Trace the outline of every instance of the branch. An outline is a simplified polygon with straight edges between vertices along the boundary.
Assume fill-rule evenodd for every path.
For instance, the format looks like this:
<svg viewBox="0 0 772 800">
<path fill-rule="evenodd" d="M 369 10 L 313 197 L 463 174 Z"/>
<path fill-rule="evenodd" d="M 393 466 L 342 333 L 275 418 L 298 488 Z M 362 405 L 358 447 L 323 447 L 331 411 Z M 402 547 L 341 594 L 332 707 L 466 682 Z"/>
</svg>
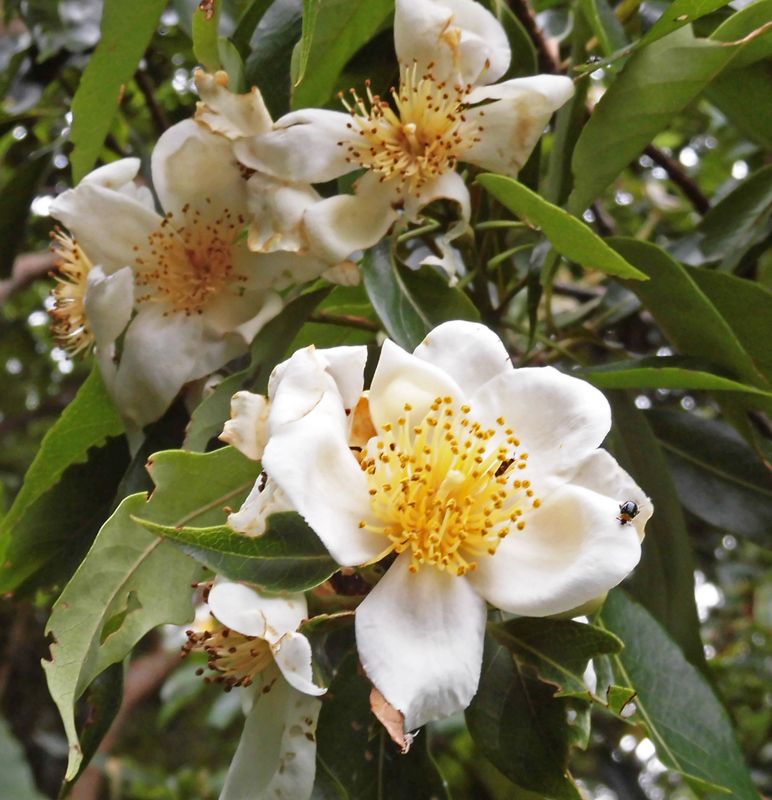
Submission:
<svg viewBox="0 0 772 800">
<path fill-rule="evenodd" d="M 15 260 L 10 278 L 0 281 L 0 304 L 8 300 L 11 295 L 24 289 L 36 280 L 45 276 L 55 266 L 56 256 L 51 252 L 46 250 L 19 255 Z"/>
<path fill-rule="evenodd" d="M 159 136 L 163 133 L 170 127 L 170 123 L 165 111 L 156 101 L 154 94 L 156 88 L 148 73 L 143 70 L 138 69 L 134 77 L 138 87 L 146 100 L 147 105 Z"/>
<path fill-rule="evenodd" d="M 537 50 L 540 71 L 557 74 L 561 72 L 559 54 L 556 47 L 544 37 L 536 22 L 534 13 L 528 0 L 508 0 L 509 7 L 525 29 Z"/>
<path fill-rule="evenodd" d="M 702 193 L 696 182 L 685 172 L 679 162 L 666 154 L 651 144 L 645 148 L 644 153 L 667 172 L 669 178 L 683 193 L 692 204 L 697 212 L 703 215 L 711 208 L 708 200 Z"/>
</svg>

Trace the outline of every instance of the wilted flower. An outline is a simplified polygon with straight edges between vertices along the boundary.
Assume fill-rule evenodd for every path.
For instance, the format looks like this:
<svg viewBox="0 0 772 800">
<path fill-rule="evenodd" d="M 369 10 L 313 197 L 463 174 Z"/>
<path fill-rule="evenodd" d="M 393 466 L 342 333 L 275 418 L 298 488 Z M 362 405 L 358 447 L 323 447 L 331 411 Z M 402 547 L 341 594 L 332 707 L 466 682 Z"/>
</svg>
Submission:
<svg viewBox="0 0 772 800">
<path fill-rule="evenodd" d="M 267 596 L 246 585 L 218 579 L 208 593 L 206 598 L 216 622 L 200 631 L 188 631 L 189 641 L 184 651 L 201 650 L 207 654 L 209 667 L 217 673 L 216 681 L 224 683 L 228 688 L 242 687 L 249 692 L 247 717 L 241 739 L 229 770 L 220 800 L 266 800 L 278 797 L 303 799 L 310 797 L 314 782 L 316 747 L 314 734 L 320 707 L 317 697 L 327 691 L 313 683 L 310 643 L 297 629 L 308 613 L 304 595 Z"/>
<path fill-rule="evenodd" d="M 610 408 L 602 393 L 587 383 L 549 367 L 514 369 L 502 343 L 486 326 L 450 321 L 431 332 L 412 355 L 386 340 L 369 391 L 363 392 L 364 347 L 299 350 L 272 373 L 268 400 L 241 393 L 234 398 L 233 416 L 222 437 L 262 464 L 283 502 L 303 515 L 339 564 L 352 567 L 387 559 L 394 562 L 356 611 L 357 645 L 364 670 L 389 703 L 404 714 L 406 730 L 466 707 L 478 688 L 487 603 L 508 612 L 539 617 L 565 612 L 592 600 L 620 582 L 638 562 L 644 526 L 653 509 L 638 486 L 600 446 L 610 427 Z M 238 529 L 258 526 L 263 507 L 252 498 L 229 522 Z M 633 500 L 640 511 L 629 524 L 620 520 L 620 504 Z"/>
<path fill-rule="evenodd" d="M 140 159 L 126 158 L 93 171 L 74 189 L 65 192 L 53 202 L 51 213 L 68 227 L 73 236 L 58 231 L 54 240 L 63 279 L 54 291 L 54 332 L 61 344 L 72 352 L 94 345 L 107 386 L 126 420 L 140 427 L 160 417 L 185 383 L 206 376 L 243 351 L 260 328 L 283 307 L 279 290 L 319 275 L 328 265 L 316 259 L 285 252 L 258 254 L 250 252 L 242 239 L 250 216 L 246 183 L 228 141 L 190 120 L 174 125 L 161 136 L 152 154 L 153 185 L 165 213 L 157 214 L 149 188 L 135 185 Z"/>
<path fill-rule="evenodd" d="M 367 170 L 356 186 L 355 195 L 339 195 L 309 206 L 303 213 L 305 231 L 313 250 L 333 262 L 380 240 L 402 209 L 406 220 L 415 220 L 423 207 L 437 198 L 449 198 L 460 206 L 462 219 L 469 220 L 469 192 L 455 168 L 460 161 L 514 177 L 521 170 L 553 112 L 573 94 L 572 80 L 562 76 L 542 75 L 491 84 L 506 72 L 511 56 L 505 32 L 493 15 L 473 0 L 397 0 L 394 24 L 395 45 L 400 67 L 400 86 L 390 89 L 390 100 L 374 94 L 368 83 L 364 98 L 351 89 L 351 99 L 343 101 L 348 113 L 306 108 L 286 115 L 275 123 L 273 132 L 236 144 L 236 152 L 243 163 L 266 174 L 290 181 L 327 182 L 359 168 Z"/>
</svg>

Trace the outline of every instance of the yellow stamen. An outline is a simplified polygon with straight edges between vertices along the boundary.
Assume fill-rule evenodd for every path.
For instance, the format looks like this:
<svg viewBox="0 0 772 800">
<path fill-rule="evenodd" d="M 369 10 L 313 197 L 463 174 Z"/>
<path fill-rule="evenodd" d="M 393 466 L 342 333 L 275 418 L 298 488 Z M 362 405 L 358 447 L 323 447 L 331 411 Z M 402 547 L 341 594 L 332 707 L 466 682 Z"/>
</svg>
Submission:
<svg viewBox="0 0 772 800">
<path fill-rule="evenodd" d="M 56 268 L 52 275 L 58 283 L 52 291 L 54 306 L 49 312 L 52 319 L 51 329 L 56 344 L 63 349 L 72 357 L 92 347 L 95 340 L 87 319 L 84 305 L 88 282 L 88 274 L 94 266 L 74 239 L 58 228 L 51 234 L 52 240 L 51 249 L 57 257 Z"/>
</svg>

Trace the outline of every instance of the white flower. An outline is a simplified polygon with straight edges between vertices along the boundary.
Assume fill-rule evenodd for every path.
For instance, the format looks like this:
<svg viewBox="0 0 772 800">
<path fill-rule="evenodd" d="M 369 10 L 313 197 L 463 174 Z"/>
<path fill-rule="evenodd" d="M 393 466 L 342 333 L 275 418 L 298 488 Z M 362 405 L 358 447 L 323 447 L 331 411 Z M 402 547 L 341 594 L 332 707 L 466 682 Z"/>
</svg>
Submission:
<svg viewBox="0 0 772 800">
<path fill-rule="evenodd" d="M 68 227 L 74 238 L 58 232 L 54 243 L 67 277 L 55 290 L 54 331 L 61 343 L 73 351 L 94 345 L 107 386 L 125 418 L 139 428 L 161 416 L 185 383 L 206 376 L 242 352 L 260 328 L 284 305 L 278 291 L 316 276 L 328 266 L 324 262 L 290 253 L 254 254 L 241 240 L 249 215 L 247 186 L 228 140 L 187 119 L 167 130 L 160 138 L 152 154 L 153 184 L 165 214 L 156 213 L 150 189 L 134 184 L 141 163 L 135 158 L 126 158 L 93 171 L 74 189 L 65 192 L 53 202 L 51 213 Z M 119 348 L 115 342 L 126 330 Z"/>
<path fill-rule="evenodd" d="M 357 648 L 365 671 L 389 703 L 404 713 L 407 730 L 466 707 L 476 691 L 480 673 L 487 602 L 505 611 L 530 616 L 552 615 L 578 607 L 620 582 L 638 562 L 644 526 L 653 511 L 649 499 L 606 451 L 598 448 L 610 428 L 610 408 L 603 395 L 591 385 L 549 367 L 514 369 L 500 340 L 486 326 L 452 321 L 433 330 L 411 356 L 389 340 L 384 344 L 369 392 L 362 392 L 366 348 L 302 349 L 276 368 L 269 384 L 269 405 L 236 399 L 232 430 L 257 430 L 247 440 L 287 502 L 305 518 L 340 565 L 354 566 L 394 557 L 386 573 L 356 611 Z M 628 525 L 619 521 L 620 504 L 633 500 L 641 511 Z"/>
<path fill-rule="evenodd" d="M 572 81 L 564 76 L 542 75 L 491 84 L 506 72 L 511 57 L 506 34 L 493 15 L 473 0 L 397 0 L 394 24 L 395 44 L 400 67 L 400 86 L 390 92 L 390 102 L 374 94 L 368 84 L 365 99 L 352 92 L 351 101 L 343 101 L 349 113 L 307 108 L 287 114 L 275 123 L 273 132 L 236 144 L 236 151 L 243 164 L 280 179 L 324 183 L 361 167 L 367 171 L 358 181 L 355 195 L 339 195 L 309 206 L 303 214 L 305 231 L 313 251 L 333 262 L 380 240 L 402 209 L 406 220 L 414 221 L 425 204 L 442 197 L 459 204 L 463 220 L 469 220 L 469 192 L 454 168 L 459 161 L 514 177 L 521 170 L 553 112 L 567 101 L 574 91 Z"/>
<path fill-rule="evenodd" d="M 310 643 L 297 629 L 308 613 L 304 595 L 272 596 L 264 595 L 246 585 L 218 579 L 208 594 L 207 601 L 214 617 L 223 624 L 202 632 L 189 631 L 185 651 L 202 650 L 208 654 L 210 668 L 219 673 L 217 680 L 229 687 L 243 687 L 250 692 L 250 706 L 241 739 L 227 776 L 220 800 L 271 800 L 282 797 L 300 800 L 310 797 L 314 784 L 316 747 L 314 734 L 321 703 L 317 697 L 327 691 L 313 684 Z"/>
</svg>

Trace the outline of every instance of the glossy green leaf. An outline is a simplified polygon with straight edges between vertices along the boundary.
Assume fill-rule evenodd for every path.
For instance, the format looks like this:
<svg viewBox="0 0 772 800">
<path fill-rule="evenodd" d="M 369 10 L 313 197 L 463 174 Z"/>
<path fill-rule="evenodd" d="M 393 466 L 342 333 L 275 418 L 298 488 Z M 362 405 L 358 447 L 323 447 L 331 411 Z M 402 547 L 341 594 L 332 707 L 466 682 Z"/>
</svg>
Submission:
<svg viewBox="0 0 772 800">
<path fill-rule="evenodd" d="M 104 444 L 109 437 L 118 436 L 123 433 L 123 425 L 119 415 L 108 395 L 99 371 L 95 366 L 72 400 L 46 434 L 35 458 L 27 472 L 24 483 L 2 524 L 2 551 L 7 547 L 13 530 L 33 503 L 60 480 L 65 470 L 71 465 L 85 461 L 90 448 Z"/>
<path fill-rule="evenodd" d="M 757 0 L 742 8 L 717 27 L 710 38 L 719 42 L 735 42 L 747 37 L 752 39 L 744 45 L 742 51 L 734 62 L 732 67 L 743 67 L 758 61 L 772 56 L 772 0 Z"/>
<path fill-rule="evenodd" d="M 352 56 L 368 42 L 385 21 L 393 9 L 393 0 L 331 0 L 321 3 L 317 0 L 304 0 L 303 36 L 297 47 L 296 72 L 293 77 L 292 107 L 297 108 L 323 105 L 328 101 L 341 71 Z"/>
<path fill-rule="evenodd" d="M 755 172 L 719 201 L 705 216 L 696 228 L 701 237 L 700 247 L 707 260 L 722 260 L 720 270 L 731 271 L 751 245 L 769 235 L 769 226 L 766 224 L 772 211 L 772 164 Z"/>
<path fill-rule="evenodd" d="M 489 625 L 489 632 L 497 642 L 505 647 L 519 663 L 533 667 L 542 681 L 553 684 L 560 689 L 560 693 L 589 697 L 589 692 L 583 678 L 589 660 L 595 656 L 619 652 L 623 646 L 620 640 L 593 626 L 569 620 L 527 618 L 522 617 L 497 625 Z"/>
<path fill-rule="evenodd" d="M 609 389 L 625 389 L 629 388 L 652 389 L 701 390 L 723 392 L 735 392 L 758 395 L 767 402 L 772 400 L 772 393 L 704 370 L 693 368 L 701 362 L 692 359 L 677 357 L 650 357 L 641 359 L 635 359 L 589 367 L 577 370 L 575 374 L 579 375 L 600 388 Z"/>
<path fill-rule="evenodd" d="M 0 250 L 0 278 L 6 278 L 10 276 L 17 253 L 23 245 L 31 203 L 49 166 L 50 156 L 49 152 L 44 152 L 28 160 L 9 175 L 7 180 L 0 189 L 0 241 L 4 244 Z"/>
<path fill-rule="evenodd" d="M 579 800 L 581 795 L 567 773 L 569 750 L 572 737 L 567 720 L 570 698 L 554 698 L 554 687 L 535 678 L 530 671 L 524 669 L 507 649 L 490 636 L 486 636 L 481 677 L 477 692 L 465 713 L 468 728 L 478 748 L 503 774 L 518 785 L 551 800 Z"/>
<path fill-rule="evenodd" d="M 643 47 L 694 21 L 723 7 L 728 4 L 729 0 L 676 0 L 667 6 L 660 17 L 641 40 L 638 46 Z"/>
<path fill-rule="evenodd" d="M 319 585 L 330 577 L 339 568 L 314 532 L 296 512 L 283 512 L 268 516 L 266 533 L 258 537 L 243 536 L 226 525 L 206 528 L 180 527 L 159 524 L 139 517 L 134 520 L 150 531 L 179 543 L 183 550 L 216 572 L 234 580 L 247 581 L 268 592 L 301 592 Z"/>
<path fill-rule="evenodd" d="M 100 41 L 83 73 L 72 103 L 73 118 L 71 136 L 74 147 L 71 158 L 74 181 L 79 181 L 94 166 L 110 128 L 118 106 L 123 85 L 131 79 L 156 27 L 159 18 L 166 5 L 165 0 L 137 0 L 127 3 L 116 0 L 106 0 L 102 16 Z"/>
<path fill-rule="evenodd" d="M 221 6 L 221 2 L 215 2 L 203 7 L 199 5 L 193 14 L 192 25 L 193 50 L 196 58 L 208 72 L 214 72 L 221 67 L 218 45 L 218 34 Z"/>
<path fill-rule="evenodd" d="M 710 84 L 706 93 L 707 98 L 722 111 L 741 132 L 768 150 L 772 150 L 772 64 L 766 61 L 741 68 L 728 71 L 721 75 Z"/>
<path fill-rule="evenodd" d="M 429 800 L 448 800 L 447 788 L 429 752 L 428 732 L 424 731 L 415 739 L 408 754 L 402 755 L 371 711 L 369 700 L 371 684 L 358 668 L 358 660 L 352 653 L 343 661 L 324 699 L 317 726 L 317 762 L 324 774 L 331 777 L 333 797 L 343 800 L 381 800 L 387 798 L 425 798 Z"/>
<path fill-rule="evenodd" d="M 729 717 L 723 706 L 713 693 L 705 677 L 687 661 L 675 643 L 643 607 L 634 602 L 620 589 L 611 591 L 602 612 L 601 624 L 625 641 L 624 651 L 612 657 L 619 672 L 637 692 L 635 718 L 644 725 L 657 749 L 657 755 L 664 764 L 702 782 L 725 788 L 728 795 L 737 800 L 758 800 L 759 795 L 755 790 L 734 735 Z"/>
<path fill-rule="evenodd" d="M 697 281 L 698 271 L 688 270 L 655 245 L 630 239 L 612 238 L 609 243 L 628 260 L 648 275 L 652 280 L 646 283 L 630 282 L 626 284 L 639 298 L 654 317 L 665 334 L 681 354 L 698 357 L 711 361 L 726 372 L 745 382 L 765 389 L 769 388 L 735 332 L 711 299 L 701 289 Z"/>
<path fill-rule="evenodd" d="M 364 284 L 373 307 L 381 320 L 389 336 L 402 347 L 412 351 L 432 328 L 445 321 L 455 319 L 478 320 L 479 315 L 475 307 L 462 291 L 448 285 L 447 281 L 435 270 L 427 266 L 414 270 L 396 264 L 392 256 L 389 242 L 385 241 L 367 251 L 362 262 L 362 269 Z"/>
<path fill-rule="evenodd" d="M 689 27 L 684 27 L 634 53 L 614 82 L 596 106 L 576 145 L 572 160 L 574 187 L 568 206 L 573 213 L 580 214 L 669 122 L 671 118 L 689 103 L 742 52 L 744 45 L 733 46 L 694 37 Z"/>
<path fill-rule="evenodd" d="M 263 394 L 267 389 L 268 377 L 273 369 L 282 359 L 310 313 L 331 291 L 325 288 L 304 294 L 290 302 L 281 312 L 264 326 L 253 341 L 250 350 L 250 364 L 247 368 L 224 379 L 194 410 L 187 428 L 184 445 L 186 450 L 203 451 L 209 442 L 222 431 L 224 422 L 229 418 L 231 397 L 237 391 L 244 389 Z"/>
<path fill-rule="evenodd" d="M 682 503 L 690 512 L 717 527 L 755 538 L 763 545 L 767 544 L 772 525 L 772 476 L 756 455 L 731 427 L 718 421 L 705 419 L 695 415 L 668 411 L 651 411 L 646 415 L 670 462 L 672 475 Z"/>
<path fill-rule="evenodd" d="M 250 42 L 262 18 L 268 9 L 272 4 L 274 0 L 251 0 L 251 1 L 238 20 L 234 31 L 230 38 L 234 45 L 244 58 L 249 54 L 250 46 Z"/>
<path fill-rule="evenodd" d="M 531 190 L 511 178 L 490 174 L 482 174 L 476 180 L 501 203 L 531 226 L 541 228 L 556 250 L 566 258 L 588 268 L 597 269 L 609 274 L 636 280 L 646 280 L 647 276 L 613 250 L 583 222 L 557 206 L 550 203 Z"/>
<path fill-rule="evenodd" d="M 0 797 L 16 800 L 45 800 L 45 796 L 37 790 L 30 767 L 26 761 L 24 752 L 21 746 L 14 737 L 7 722 L 0 716 Z"/>
<path fill-rule="evenodd" d="M 150 467 L 156 488 L 148 502 L 146 493 L 134 494 L 124 500 L 112 516 L 106 521 L 88 554 L 54 606 L 46 631 L 52 638 L 51 659 L 43 662 L 50 693 L 62 716 L 70 748 L 66 779 L 70 780 L 77 774 L 83 755 L 75 724 L 74 705 L 95 678 L 111 665 L 121 661 L 148 631 L 163 623 L 184 624 L 194 617 L 190 584 L 200 573 L 201 567 L 172 543 L 153 535 L 132 520 L 134 516 L 152 519 L 161 524 L 182 525 L 194 522 L 209 526 L 223 521 L 225 504 L 239 505 L 252 485 L 246 477 L 254 474 L 255 466 L 231 447 L 208 454 L 167 451 L 154 455 Z"/>
<path fill-rule="evenodd" d="M 590 25 L 595 36 L 600 44 L 601 53 L 608 56 L 628 45 L 628 41 L 623 27 L 607 0 L 580 0 L 579 6 Z"/>
<path fill-rule="evenodd" d="M 653 433 L 643 412 L 639 411 L 630 397 L 622 393 L 614 393 L 610 395 L 614 424 L 610 447 L 620 463 L 644 490 L 653 502 L 654 514 L 647 524 L 641 560 L 626 584 L 634 595 L 668 631 L 681 647 L 691 662 L 702 669 L 705 663 L 694 596 L 694 564 L 684 517 L 663 450 Z"/>
</svg>

